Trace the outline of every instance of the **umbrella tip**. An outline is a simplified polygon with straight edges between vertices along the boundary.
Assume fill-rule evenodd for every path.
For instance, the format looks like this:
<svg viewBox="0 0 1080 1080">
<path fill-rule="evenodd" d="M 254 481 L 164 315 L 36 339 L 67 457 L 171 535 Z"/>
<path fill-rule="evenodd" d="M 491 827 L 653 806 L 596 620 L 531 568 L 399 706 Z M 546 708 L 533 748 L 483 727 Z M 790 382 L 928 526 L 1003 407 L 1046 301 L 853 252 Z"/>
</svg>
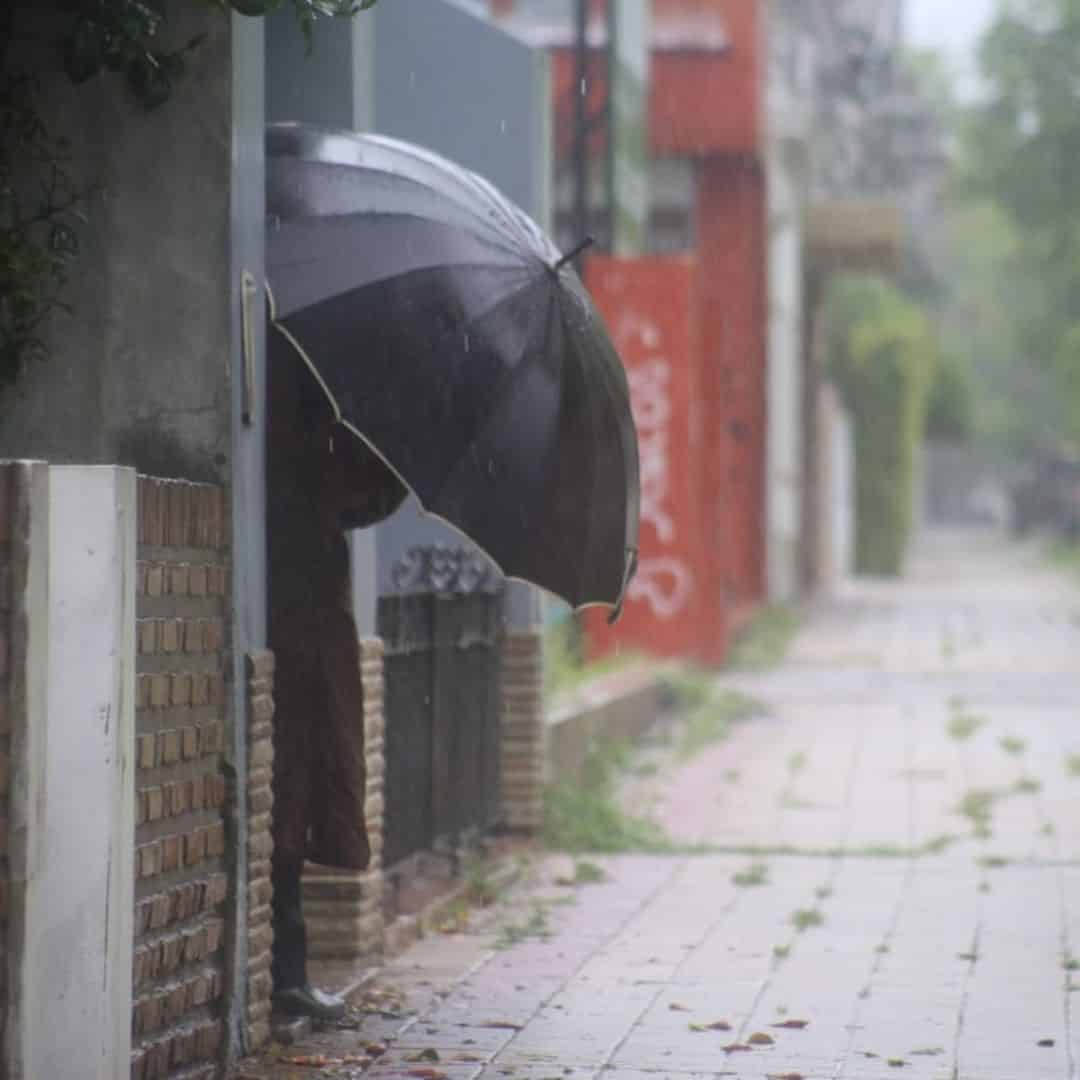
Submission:
<svg viewBox="0 0 1080 1080">
<path fill-rule="evenodd" d="M 616 603 L 607 620 L 609 625 L 614 625 L 621 617 L 629 585 L 636 573 L 638 566 L 638 548 L 627 548 L 623 581 Z"/>
<path fill-rule="evenodd" d="M 595 237 L 591 235 L 587 235 L 584 239 L 573 248 L 562 256 L 551 268 L 553 272 L 558 272 L 564 266 L 590 247 L 595 243 Z"/>
</svg>

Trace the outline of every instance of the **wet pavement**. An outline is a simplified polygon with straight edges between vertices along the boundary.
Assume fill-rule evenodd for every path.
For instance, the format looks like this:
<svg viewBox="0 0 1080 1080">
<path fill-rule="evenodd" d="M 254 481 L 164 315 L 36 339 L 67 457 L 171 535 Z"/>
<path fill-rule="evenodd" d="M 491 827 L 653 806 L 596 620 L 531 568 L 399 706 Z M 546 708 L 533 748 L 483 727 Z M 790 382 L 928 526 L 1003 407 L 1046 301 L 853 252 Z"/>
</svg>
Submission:
<svg viewBox="0 0 1080 1080">
<path fill-rule="evenodd" d="M 363 1075 L 372 1078 L 555 1080 L 733 1077 L 875 1080 L 903 1076 L 941 1080 L 1035 1080 L 1076 1077 L 1080 1055 L 1080 866 L 1080 586 L 1047 569 L 1033 553 L 985 536 L 932 535 L 919 547 L 904 583 L 854 583 L 812 611 L 782 668 L 766 674 L 722 679 L 768 705 L 768 714 L 739 725 L 728 739 L 632 783 L 628 797 L 659 820 L 676 843 L 671 854 L 593 858 L 604 880 L 569 886 L 575 863 L 562 856 L 538 860 L 506 903 L 471 917 L 467 931 L 431 935 L 386 968 L 378 983 L 392 997 L 369 1000 L 359 1028 L 321 1039 L 319 1051 L 340 1056 L 379 1051 Z"/>
</svg>

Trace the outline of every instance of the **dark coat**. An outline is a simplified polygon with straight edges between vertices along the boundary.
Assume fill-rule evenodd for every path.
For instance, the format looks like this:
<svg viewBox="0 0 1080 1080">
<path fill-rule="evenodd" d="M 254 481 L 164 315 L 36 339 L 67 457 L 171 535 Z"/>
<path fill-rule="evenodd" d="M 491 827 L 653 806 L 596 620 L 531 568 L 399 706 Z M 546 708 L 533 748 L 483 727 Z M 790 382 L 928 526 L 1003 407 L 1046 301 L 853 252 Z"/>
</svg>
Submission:
<svg viewBox="0 0 1080 1080">
<path fill-rule="evenodd" d="M 343 868 L 366 869 L 370 855 L 364 816 L 365 780 L 363 697 L 358 639 L 352 616 L 348 547 L 342 526 L 371 523 L 397 507 L 406 492 L 393 473 L 350 432 L 335 425 L 333 415 L 313 377 L 294 352 L 271 332 L 269 353 L 268 486 L 269 643 L 275 655 L 275 746 L 273 831 L 276 853 Z"/>
</svg>

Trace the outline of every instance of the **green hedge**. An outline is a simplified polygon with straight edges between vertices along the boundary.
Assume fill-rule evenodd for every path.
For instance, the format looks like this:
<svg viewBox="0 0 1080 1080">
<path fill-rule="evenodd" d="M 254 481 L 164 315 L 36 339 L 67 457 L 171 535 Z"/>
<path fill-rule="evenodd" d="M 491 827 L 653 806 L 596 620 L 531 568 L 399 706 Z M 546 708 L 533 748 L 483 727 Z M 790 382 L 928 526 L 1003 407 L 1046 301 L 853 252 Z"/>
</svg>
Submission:
<svg viewBox="0 0 1080 1080">
<path fill-rule="evenodd" d="M 855 564 L 858 573 L 890 576 L 899 575 L 910 534 L 918 459 L 925 429 L 929 396 L 938 365 L 932 328 L 921 312 L 887 281 L 872 277 L 843 277 L 832 283 L 826 308 L 830 372 L 853 418 L 855 450 Z"/>
</svg>

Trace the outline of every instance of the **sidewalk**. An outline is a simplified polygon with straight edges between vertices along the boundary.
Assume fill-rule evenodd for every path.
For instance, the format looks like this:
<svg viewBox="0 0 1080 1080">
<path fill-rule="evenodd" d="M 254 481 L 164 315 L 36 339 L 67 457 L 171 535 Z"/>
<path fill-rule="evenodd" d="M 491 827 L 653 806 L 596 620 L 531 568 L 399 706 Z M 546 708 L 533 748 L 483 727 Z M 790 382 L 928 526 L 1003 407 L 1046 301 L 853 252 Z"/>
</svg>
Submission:
<svg viewBox="0 0 1080 1080">
<path fill-rule="evenodd" d="M 707 849 L 708 854 L 598 858 L 608 877 L 600 883 L 571 887 L 555 882 L 572 864 L 549 858 L 506 908 L 481 917 L 470 932 L 426 938 L 386 970 L 380 985 L 402 995 L 402 1016 L 366 1016 L 359 1029 L 322 1038 L 323 1053 L 358 1053 L 374 1039 L 388 1047 L 363 1074 L 372 1080 L 411 1075 L 429 1080 L 507 1077 L 517 1080 L 731 1077 L 876 1080 L 900 1076 L 954 1080 L 1039 1080 L 1077 1075 L 1080 970 L 1080 591 L 1021 552 L 986 539 L 941 535 L 924 543 L 904 584 L 859 583 L 813 614 L 781 670 L 728 682 L 770 705 L 770 716 L 746 723 L 685 765 L 649 781 L 655 812 L 673 838 Z M 344 1065 L 325 1074 L 346 1076 L 359 1067 Z"/>
</svg>

